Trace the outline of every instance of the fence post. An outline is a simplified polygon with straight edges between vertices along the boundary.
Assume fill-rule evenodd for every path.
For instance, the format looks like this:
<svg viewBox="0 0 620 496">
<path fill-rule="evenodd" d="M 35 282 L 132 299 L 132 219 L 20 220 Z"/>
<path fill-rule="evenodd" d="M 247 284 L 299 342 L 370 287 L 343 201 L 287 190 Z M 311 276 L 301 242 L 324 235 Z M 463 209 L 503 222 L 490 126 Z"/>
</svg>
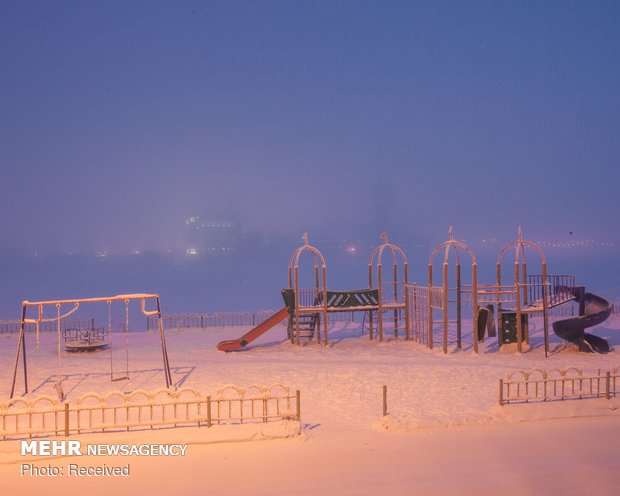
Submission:
<svg viewBox="0 0 620 496">
<path fill-rule="evenodd" d="M 499 405 L 502 406 L 503 406 L 504 402 L 503 395 L 503 379 L 500 378 L 499 381 Z"/>
<path fill-rule="evenodd" d="M 301 421 L 301 411 L 300 413 L 301 405 L 300 394 L 300 390 L 296 390 L 296 420 Z"/>
<path fill-rule="evenodd" d="M 607 371 L 606 374 L 606 397 L 608 400 L 611 399 L 611 392 L 610 388 L 611 378 L 611 372 Z"/>
<path fill-rule="evenodd" d="M 64 406 L 64 433 L 65 437 L 69 437 L 69 403 L 65 401 Z"/>
<path fill-rule="evenodd" d="M 208 395 L 206 399 L 207 407 L 207 426 L 208 428 L 212 426 L 211 404 L 211 397 L 209 396 Z"/>
<path fill-rule="evenodd" d="M 263 398 L 263 422 L 265 423 L 269 420 L 267 419 L 268 413 L 268 400 L 267 398 Z"/>
<path fill-rule="evenodd" d="M 383 406 L 382 415 L 385 416 L 387 415 L 387 385 L 383 385 L 382 388 L 382 396 Z"/>
</svg>

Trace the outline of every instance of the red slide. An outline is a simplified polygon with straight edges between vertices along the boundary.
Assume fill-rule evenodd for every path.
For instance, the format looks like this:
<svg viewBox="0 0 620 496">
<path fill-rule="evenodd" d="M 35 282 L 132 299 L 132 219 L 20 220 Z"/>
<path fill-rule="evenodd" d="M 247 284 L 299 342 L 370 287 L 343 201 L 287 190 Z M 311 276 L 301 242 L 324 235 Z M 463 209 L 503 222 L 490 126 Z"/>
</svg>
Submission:
<svg viewBox="0 0 620 496">
<path fill-rule="evenodd" d="M 269 330 L 288 316 L 289 312 L 287 307 L 284 307 L 260 324 L 255 327 L 240 338 L 232 340 L 221 341 L 216 348 L 220 351 L 232 351 L 241 349 L 264 333 Z"/>
</svg>

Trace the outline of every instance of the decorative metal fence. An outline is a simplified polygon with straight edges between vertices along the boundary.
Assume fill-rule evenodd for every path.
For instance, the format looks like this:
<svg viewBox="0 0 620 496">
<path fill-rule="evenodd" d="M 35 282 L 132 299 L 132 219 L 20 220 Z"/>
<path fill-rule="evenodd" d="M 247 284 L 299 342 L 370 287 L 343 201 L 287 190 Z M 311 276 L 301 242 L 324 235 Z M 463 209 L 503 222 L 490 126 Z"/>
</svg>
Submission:
<svg viewBox="0 0 620 496">
<path fill-rule="evenodd" d="M 274 313 L 271 309 L 258 312 L 226 312 L 204 313 L 170 314 L 162 316 L 164 327 L 168 329 L 221 327 L 230 326 L 255 326 L 261 323 Z M 514 291 L 509 293 L 498 290 L 496 286 L 486 285 L 479 285 L 478 303 L 482 305 L 486 303 L 497 303 L 498 298 L 503 303 L 514 303 Z M 88 328 L 93 325 L 93 319 L 83 319 L 79 320 L 63 320 L 61 324 L 61 330 L 75 328 Z M 19 332 L 20 320 L 0 320 L 0 334 L 6 333 Z M 355 322 L 354 312 L 333 312 L 330 316 L 330 321 Z M 429 293 L 433 308 L 441 308 L 441 287 L 433 287 Z M 555 307 L 549 310 L 552 316 L 574 316 L 575 310 L 571 307 Z M 39 327 L 39 331 L 44 332 L 48 331 L 57 332 L 57 322 L 42 322 Z M 147 317 L 146 324 L 148 330 L 157 328 L 157 317 Z M 620 314 L 620 301 L 612 305 L 612 313 L 616 315 Z M 471 298 L 471 290 L 464 286 L 464 300 L 468 302 Z M 410 288 L 417 287 L 420 297 L 427 288 L 414 284 L 409 284 Z M 494 290 L 505 297 L 501 299 L 496 293 L 490 298 L 485 292 Z M 26 331 L 35 331 L 35 325 L 27 324 Z M 428 298 L 428 293 L 424 293 L 424 298 Z M 416 304 L 416 308 L 424 308 L 420 305 Z M 425 336 L 415 339 L 425 340 Z"/>
<path fill-rule="evenodd" d="M 265 310 L 257 313 L 245 312 L 239 312 L 203 314 L 170 314 L 162 316 L 163 324 L 165 329 L 202 328 L 236 326 L 242 326 L 253 327 L 263 322 L 275 313 L 273 310 Z M 330 322 L 355 322 L 354 312 L 332 312 L 329 317 Z M 147 330 L 153 329 L 157 329 L 157 318 L 147 317 Z"/>
<path fill-rule="evenodd" d="M 90 329 L 93 325 L 93 319 L 85 319 L 67 320 L 63 319 L 61 322 L 61 330 L 72 329 Z M 21 323 L 20 320 L 0 320 L 0 334 L 6 333 L 19 332 Z M 54 332 L 58 332 L 58 325 L 56 321 L 41 322 L 39 325 L 39 330 L 44 332 L 49 331 Z M 32 324 L 26 324 L 25 327 L 26 331 L 36 331 L 36 325 Z"/>
<path fill-rule="evenodd" d="M 499 404 L 539 402 L 560 401 L 572 399 L 603 398 L 609 399 L 618 395 L 620 371 L 620 366 L 608 371 L 598 370 L 596 374 L 584 375 L 582 370 L 575 368 L 560 370 L 555 369 L 548 371 L 537 369 L 527 371 L 515 371 L 509 374 L 506 379 L 499 379 Z"/>
<path fill-rule="evenodd" d="M 162 388 L 154 391 L 137 390 L 131 393 L 113 391 L 103 395 L 87 392 L 74 403 L 62 402 L 51 396 L 41 396 L 31 399 L 18 397 L 0 405 L 0 436 L 3 440 L 52 435 L 56 436 L 97 432 L 107 432 L 185 426 L 210 426 L 223 424 L 264 423 L 288 419 L 300 421 L 300 392 L 290 393 L 289 388 L 281 385 L 266 387 L 254 386 L 244 388 L 228 385 L 217 391 L 215 395 L 206 395 L 190 388 L 184 388 L 177 391 Z"/>
<path fill-rule="evenodd" d="M 260 324 L 273 314 L 273 310 L 265 310 L 258 312 L 228 312 L 206 313 L 176 314 L 168 314 L 162 316 L 164 328 L 170 329 L 189 328 L 203 328 L 214 327 L 237 326 L 254 326 Z M 147 330 L 153 329 L 157 329 L 157 318 L 151 317 L 147 317 Z"/>
</svg>

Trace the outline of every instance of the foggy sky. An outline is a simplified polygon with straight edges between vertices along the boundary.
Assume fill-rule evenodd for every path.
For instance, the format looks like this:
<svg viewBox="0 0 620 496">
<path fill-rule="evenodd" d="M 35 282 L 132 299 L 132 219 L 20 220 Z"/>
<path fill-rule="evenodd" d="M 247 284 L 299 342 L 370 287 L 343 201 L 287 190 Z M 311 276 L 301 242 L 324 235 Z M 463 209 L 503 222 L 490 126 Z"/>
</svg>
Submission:
<svg viewBox="0 0 620 496">
<path fill-rule="evenodd" d="M 450 223 L 464 236 L 512 235 L 520 223 L 531 236 L 565 238 L 569 230 L 583 238 L 619 241 L 617 194 L 620 184 L 620 4 L 616 2 L 472 2 L 322 1 L 176 2 L 148 1 L 64 2 L 0 1 L 0 228 L 2 249 L 56 252 L 181 249 L 184 217 L 224 208 L 236 208 L 247 228 L 297 239 L 306 230 L 316 237 L 374 236 L 383 230 L 445 239 Z"/>
</svg>

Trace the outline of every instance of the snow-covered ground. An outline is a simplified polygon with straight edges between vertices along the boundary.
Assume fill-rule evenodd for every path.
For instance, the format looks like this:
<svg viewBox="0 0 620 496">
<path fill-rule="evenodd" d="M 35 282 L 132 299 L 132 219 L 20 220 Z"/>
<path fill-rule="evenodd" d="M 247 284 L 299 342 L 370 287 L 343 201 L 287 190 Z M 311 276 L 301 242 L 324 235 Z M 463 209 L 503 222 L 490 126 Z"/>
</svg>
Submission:
<svg viewBox="0 0 620 496">
<path fill-rule="evenodd" d="M 235 437 L 193 428 L 118 434 L 82 436 L 100 442 L 191 442 L 183 459 L 153 458 L 131 459 L 132 475 L 124 480 L 20 477 L 17 442 L 0 443 L 0 475 L 5 484 L 16 485 L 22 494 L 83 490 L 93 494 L 141 490 L 172 491 L 179 494 L 420 494 L 616 494 L 620 485 L 620 472 L 616 467 L 620 449 L 620 399 L 594 399 L 498 407 L 498 380 L 513 370 L 580 368 L 585 373 L 611 369 L 620 365 L 618 350 L 605 355 L 579 353 L 576 348 L 552 336 L 550 357 L 545 359 L 539 321 L 531 324 L 532 349 L 520 355 L 513 348 L 498 350 L 496 339 L 487 338 L 478 355 L 472 352 L 470 333 L 465 330 L 464 349 L 444 355 L 439 347 L 429 350 L 417 343 L 391 339 L 380 343 L 362 335 L 358 324 L 336 323 L 331 331 L 329 348 L 313 343 L 300 347 L 289 344 L 282 324 L 265 334 L 242 352 L 222 353 L 215 348 L 218 341 L 239 337 L 247 328 L 167 330 L 167 342 L 174 383 L 212 393 L 227 383 L 243 386 L 281 384 L 301 390 L 303 435 L 273 440 L 287 431 L 275 425 L 257 436 L 249 431 L 238 431 L 238 439 L 264 439 L 260 442 L 213 443 Z M 87 353 L 61 353 L 62 373 L 67 376 L 63 386 L 70 400 L 88 391 L 151 389 L 164 386 L 158 335 L 152 332 L 130 333 L 129 352 L 130 381 L 110 383 L 110 351 Z M 29 380 L 33 394 L 55 394 L 53 387 L 57 366 L 56 334 L 44 333 L 38 348 L 28 339 Z M 8 396 L 17 335 L 1 335 L 0 368 Z M 620 348 L 620 318 L 616 315 L 593 331 Z M 125 372 L 124 340 L 115 338 L 113 349 L 116 371 Z M 382 419 L 382 385 L 388 386 L 388 416 Z"/>
</svg>

